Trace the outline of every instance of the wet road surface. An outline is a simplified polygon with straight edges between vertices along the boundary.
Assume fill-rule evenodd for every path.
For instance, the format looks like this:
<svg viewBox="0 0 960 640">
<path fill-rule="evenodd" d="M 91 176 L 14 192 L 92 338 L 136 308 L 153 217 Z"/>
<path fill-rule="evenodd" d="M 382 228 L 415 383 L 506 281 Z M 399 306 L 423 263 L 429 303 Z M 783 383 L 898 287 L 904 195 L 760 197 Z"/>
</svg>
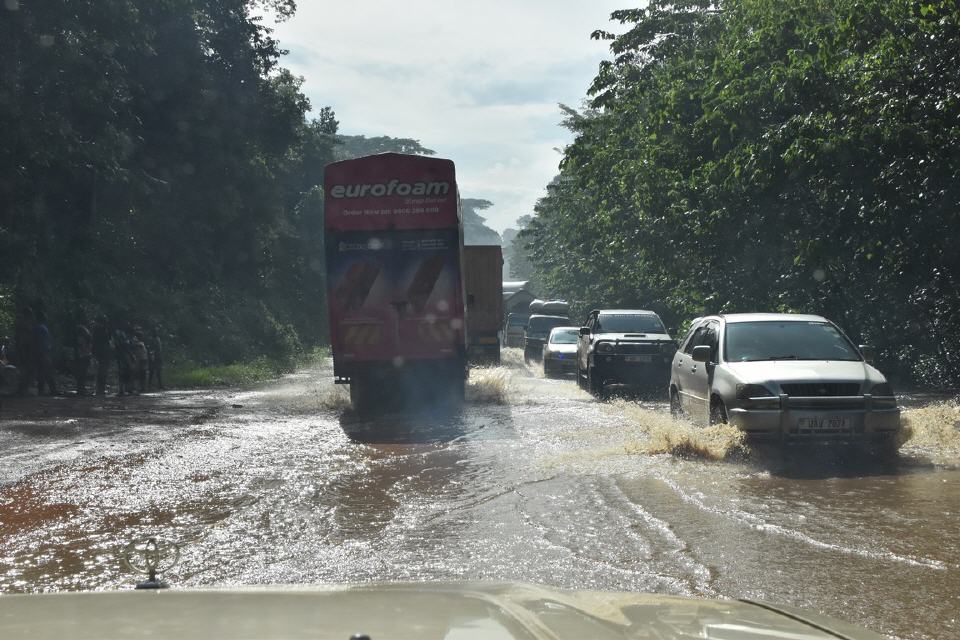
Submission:
<svg viewBox="0 0 960 640">
<path fill-rule="evenodd" d="M 894 460 L 849 450 L 741 450 L 730 433 L 715 433 L 708 447 L 684 446 L 697 431 L 671 421 L 662 402 L 597 402 L 569 380 L 547 380 L 517 364 L 476 374 L 467 406 L 455 415 L 363 417 L 349 412 L 343 391 L 332 387 L 330 369 L 320 366 L 249 391 L 173 392 L 123 401 L 61 398 L 6 403 L 0 432 L 0 593 L 128 587 L 140 578 L 121 567 L 120 550 L 132 539 L 155 535 L 180 543 L 182 560 L 165 578 L 176 586 L 454 579 L 528 581 L 566 588 L 650 591 L 688 595 L 755 598 L 809 608 L 900 638 L 960 638 L 960 438 L 954 406 L 926 406 L 909 415 L 916 436 Z"/>
</svg>

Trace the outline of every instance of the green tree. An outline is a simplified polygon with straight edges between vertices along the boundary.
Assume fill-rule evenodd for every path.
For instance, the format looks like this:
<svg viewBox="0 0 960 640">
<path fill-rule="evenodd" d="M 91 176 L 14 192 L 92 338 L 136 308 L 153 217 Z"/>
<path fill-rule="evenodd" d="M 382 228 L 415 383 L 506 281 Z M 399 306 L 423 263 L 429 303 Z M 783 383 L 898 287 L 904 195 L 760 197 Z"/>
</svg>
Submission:
<svg viewBox="0 0 960 640">
<path fill-rule="evenodd" d="M 613 58 L 602 65 L 592 87 L 591 111 L 570 115 L 565 122 L 577 136 L 564 155 L 561 174 L 537 206 L 537 216 L 528 233 L 536 267 L 548 286 L 588 305 L 636 304 L 661 309 L 680 318 L 716 311 L 797 310 L 823 313 L 881 348 L 884 364 L 920 380 L 933 362 L 955 382 L 960 376 L 953 328 L 960 317 L 957 252 L 951 250 L 958 216 L 958 134 L 957 84 L 960 80 L 960 13 L 955 3 L 863 0 L 668 2 L 654 0 L 642 9 L 615 12 L 612 17 L 629 27 L 619 37 L 597 31 L 596 37 L 610 39 Z"/>
<path fill-rule="evenodd" d="M 305 219 L 307 197 L 333 153 L 336 122 L 331 111 L 321 111 L 317 123 L 304 122 L 310 104 L 300 90 L 300 81 L 278 65 L 283 52 L 254 12 L 265 7 L 284 17 L 295 9 L 292 1 L 184 0 L 144 3 L 125 0 L 5 3 L 0 19 L 0 227 L 0 287 L 13 289 L 20 304 L 41 304 L 48 308 L 58 334 L 64 337 L 75 320 L 102 311 L 134 324 L 162 323 L 171 339 L 193 358 L 226 360 L 262 355 L 285 358 L 300 348 L 299 330 L 314 326 L 322 276 L 305 267 L 316 250 L 316 221 Z"/>
</svg>

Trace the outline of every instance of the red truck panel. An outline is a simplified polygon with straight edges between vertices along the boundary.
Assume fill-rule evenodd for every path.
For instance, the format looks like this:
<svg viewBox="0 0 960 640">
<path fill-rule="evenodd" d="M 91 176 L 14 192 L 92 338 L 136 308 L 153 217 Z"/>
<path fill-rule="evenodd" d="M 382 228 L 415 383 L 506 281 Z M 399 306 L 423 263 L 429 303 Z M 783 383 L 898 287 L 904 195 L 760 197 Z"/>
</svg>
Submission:
<svg viewBox="0 0 960 640">
<path fill-rule="evenodd" d="M 414 361 L 462 358 L 465 350 L 464 301 L 461 268 L 462 235 L 453 162 L 446 160 L 396 154 L 385 154 L 332 164 L 326 170 L 325 194 L 326 255 L 331 339 L 336 374 L 350 376 L 362 365 L 395 366 Z"/>
<path fill-rule="evenodd" d="M 392 153 L 387 153 L 330 164 L 325 171 L 325 225 L 328 230 L 381 230 L 391 227 L 399 229 L 457 228 L 459 224 L 458 198 L 453 161 L 448 160 Z"/>
</svg>

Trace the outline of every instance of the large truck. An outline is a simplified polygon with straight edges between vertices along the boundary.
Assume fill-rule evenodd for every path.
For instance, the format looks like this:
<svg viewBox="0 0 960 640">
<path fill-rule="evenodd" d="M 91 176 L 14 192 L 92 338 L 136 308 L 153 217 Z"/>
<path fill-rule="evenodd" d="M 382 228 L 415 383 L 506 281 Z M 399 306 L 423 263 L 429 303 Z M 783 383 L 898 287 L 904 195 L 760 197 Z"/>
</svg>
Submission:
<svg viewBox="0 0 960 640">
<path fill-rule="evenodd" d="M 502 248 L 497 245 L 469 245 L 464 247 L 464 260 L 463 265 L 466 296 L 466 316 L 468 359 L 471 364 L 500 364 L 500 334 L 503 312 L 502 270 L 503 266 Z"/>
<path fill-rule="evenodd" d="M 467 372 L 464 289 L 462 272 L 463 228 L 453 161 L 394 153 L 386 153 L 329 164 L 324 175 L 327 284 L 330 332 L 336 384 L 349 384 L 354 407 L 363 408 L 396 400 L 406 404 L 428 404 L 446 397 L 462 400 Z"/>
</svg>

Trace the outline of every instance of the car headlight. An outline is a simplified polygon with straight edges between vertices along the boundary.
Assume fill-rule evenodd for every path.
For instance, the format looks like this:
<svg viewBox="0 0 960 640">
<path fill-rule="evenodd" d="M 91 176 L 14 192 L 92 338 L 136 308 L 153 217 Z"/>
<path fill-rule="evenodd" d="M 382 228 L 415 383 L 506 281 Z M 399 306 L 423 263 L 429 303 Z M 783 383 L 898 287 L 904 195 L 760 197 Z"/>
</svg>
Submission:
<svg viewBox="0 0 960 640">
<path fill-rule="evenodd" d="M 895 396 L 894 392 L 890 383 L 882 383 L 873 386 L 871 390 L 871 395 L 876 396 Z"/>
<path fill-rule="evenodd" d="M 760 384 L 737 384 L 736 389 L 736 397 L 739 399 L 748 399 L 756 397 L 773 397 L 774 394 L 765 386 Z"/>
<path fill-rule="evenodd" d="M 889 383 L 881 383 L 871 387 L 871 394 L 873 398 L 874 405 L 881 408 L 887 408 L 891 409 L 897 407 L 897 400 L 892 387 Z"/>
<path fill-rule="evenodd" d="M 602 342 L 597 345 L 596 351 L 600 353 L 612 353 L 614 349 L 613 344 L 605 342 Z"/>
</svg>

